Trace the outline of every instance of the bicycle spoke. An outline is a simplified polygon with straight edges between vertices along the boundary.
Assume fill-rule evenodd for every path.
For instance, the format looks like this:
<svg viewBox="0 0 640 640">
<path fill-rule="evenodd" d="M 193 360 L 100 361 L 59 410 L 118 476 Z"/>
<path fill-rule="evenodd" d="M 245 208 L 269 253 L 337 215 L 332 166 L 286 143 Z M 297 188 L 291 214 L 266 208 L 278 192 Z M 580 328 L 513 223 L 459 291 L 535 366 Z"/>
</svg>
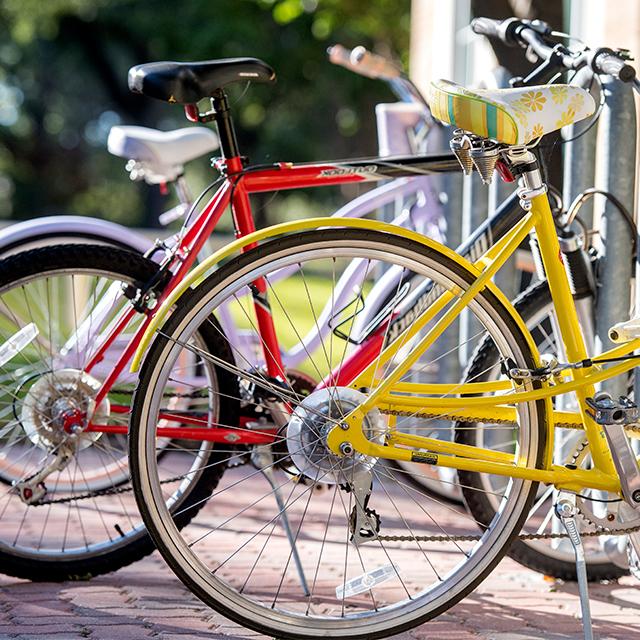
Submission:
<svg viewBox="0 0 640 640">
<path fill-rule="evenodd" d="M 312 625 L 335 625 L 346 633 L 350 622 L 410 610 L 418 602 L 436 607 L 472 566 L 487 566 L 487 551 L 505 548 L 507 532 L 529 495 L 527 483 L 506 481 L 484 492 L 506 505 L 491 526 L 422 488 L 419 482 L 432 468 L 421 464 L 413 475 L 405 469 L 390 469 L 382 460 L 350 450 L 350 426 L 344 424 L 372 390 L 347 378 L 376 365 L 376 385 L 417 342 L 394 328 L 394 357 L 382 360 L 379 346 L 366 363 L 359 361 L 359 342 L 375 335 L 376 345 L 392 342 L 389 318 L 399 317 L 410 304 L 415 317 L 432 307 L 420 289 L 425 281 L 455 294 L 435 316 L 437 321 L 465 290 L 452 275 L 450 281 L 439 272 L 441 257 L 425 268 L 419 252 L 397 255 L 385 244 L 341 250 L 340 236 L 336 231 L 337 245 L 305 250 L 297 245 L 264 259 L 246 255 L 218 271 L 196 289 L 190 304 L 162 327 L 144 369 L 132 416 L 132 437 L 137 447 L 135 485 L 160 549 L 187 582 L 193 581 L 212 604 L 222 600 L 236 610 L 262 612 L 263 620 L 277 626 L 281 620 L 313 619 Z M 182 387 L 175 368 L 185 355 L 236 376 L 243 408 L 262 407 L 261 420 L 245 427 L 260 432 L 263 424 L 280 425 L 271 442 L 247 449 L 241 466 L 231 463 L 219 485 L 202 497 L 202 509 L 189 526 L 180 531 L 171 525 L 154 447 L 173 386 Z M 403 379 L 419 376 L 458 354 L 458 349 L 492 339 L 499 345 L 500 358 L 522 357 L 514 340 L 480 303 L 483 292 L 468 305 L 483 326 L 455 347 L 451 344 L 419 359 Z M 364 437 L 384 445 L 391 428 L 451 440 L 454 427 L 440 410 L 424 421 L 414 405 L 397 421 L 373 408 L 361 416 Z M 272 353 L 258 326 L 248 284 L 265 281 L 281 352 L 301 370 L 288 372 L 288 380 L 278 383 L 265 375 L 264 362 Z M 488 433 L 496 433 L 490 448 L 515 456 L 514 446 L 531 451 L 529 421 L 533 417 L 532 403 L 514 413 L 514 423 L 487 425 Z M 195 345 L 192 338 L 198 327 L 211 325 L 222 339 L 221 310 L 237 324 L 226 349 L 232 360 Z M 301 373 L 321 383 L 302 394 L 296 384 Z M 345 433 L 339 456 L 328 446 L 328 435 Z M 447 380 L 445 397 L 456 397 L 462 380 Z M 440 482 L 463 490 L 453 471 Z M 414 386 L 404 388 L 397 403 L 420 388 L 420 377 Z M 217 390 L 196 387 L 188 390 L 214 398 Z M 286 407 L 287 416 L 273 417 L 274 402 Z M 208 415 L 191 414 L 206 427 Z M 325 326 L 328 321 L 340 323 L 339 332 Z M 333 375 L 346 381 L 344 388 L 335 386 Z M 471 484 L 468 491 L 483 492 Z"/>
</svg>

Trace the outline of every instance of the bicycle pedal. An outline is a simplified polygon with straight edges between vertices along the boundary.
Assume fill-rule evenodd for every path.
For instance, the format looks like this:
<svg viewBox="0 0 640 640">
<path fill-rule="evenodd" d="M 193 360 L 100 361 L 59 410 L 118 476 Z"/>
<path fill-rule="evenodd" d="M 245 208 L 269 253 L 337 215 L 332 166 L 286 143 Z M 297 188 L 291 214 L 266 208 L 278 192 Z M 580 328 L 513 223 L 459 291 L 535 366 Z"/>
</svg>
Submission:
<svg viewBox="0 0 640 640">
<path fill-rule="evenodd" d="M 586 400 L 588 407 L 587 411 L 596 423 L 603 425 L 620 425 L 633 424 L 637 422 L 639 413 L 637 405 L 627 397 L 621 395 L 616 402 L 607 392 L 601 392 L 596 394 L 593 398 L 587 398 Z"/>
<path fill-rule="evenodd" d="M 636 423 L 638 419 L 638 410 L 637 405 L 622 395 L 617 402 L 607 392 L 600 392 L 592 398 L 587 398 L 587 412 L 598 424 L 602 425 L 619 478 L 623 497 L 627 503 L 635 509 L 640 508 L 640 471 L 635 454 L 624 431 L 624 425 Z"/>
</svg>

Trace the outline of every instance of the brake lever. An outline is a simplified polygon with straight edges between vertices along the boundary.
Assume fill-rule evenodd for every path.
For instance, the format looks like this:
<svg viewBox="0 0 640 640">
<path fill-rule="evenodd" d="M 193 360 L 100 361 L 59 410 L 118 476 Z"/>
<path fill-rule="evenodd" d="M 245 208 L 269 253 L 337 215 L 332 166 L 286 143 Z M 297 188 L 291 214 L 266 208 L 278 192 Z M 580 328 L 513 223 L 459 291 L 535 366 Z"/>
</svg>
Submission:
<svg viewBox="0 0 640 640">
<path fill-rule="evenodd" d="M 548 37 L 552 35 L 552 29 L 549 24 L 545 22 L 538 19 L 536 19 L 528 22 L 528 27 L 535 31 L 540 35 L 548 38 Z"/>
</svg>

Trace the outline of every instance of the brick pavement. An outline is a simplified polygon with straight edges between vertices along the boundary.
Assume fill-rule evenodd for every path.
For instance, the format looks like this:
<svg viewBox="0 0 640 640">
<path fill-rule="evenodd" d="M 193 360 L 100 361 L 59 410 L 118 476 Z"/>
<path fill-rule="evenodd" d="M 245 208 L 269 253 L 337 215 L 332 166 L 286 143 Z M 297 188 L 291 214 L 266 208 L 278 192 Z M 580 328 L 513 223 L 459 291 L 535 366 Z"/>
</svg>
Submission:
<svg viewBox="0 0 640 640">
<path fill-rule="evenodd" d="M 85 582 L 31 583 L 0 575 L 0 639 L 74 640 L 84 638 L 92 640 L 131 640 L 147 638 L 184 640 L 246 638 L 260 640 L 260 636 L 231 623 L 202 604 L 176 579 L 156 552 L 149 557 L 120 571 Z M 400 636 L 395 640 L 523 640 L 527 639 L 564 640 L 583 637 L 577 615 L 579 608 L 576 585 L 550 581 L 506 558 L 474 593 L 435 620 Z M 596 635 L 601 640 L 640 640 L 640 586 L 629 576 L 618 583 L 591 585 L 591 599 Z M 205 506 L 194 522 L 196 530 L 211 519 L 223 519 L 247 498 L 243 493 L 246 483 L 237 488 L 236 482 L 246 467 L 226 472 L 224 481 L 234 490 L 233 495 L 220 491 L 215 500 Z M 327 521 L 321 506 L 329 501 L 330 492 L 320 492 L 314 503 L 319 517 L 311 518 L 299 543 L 302 556 L 315 545 L 313 531 L 322 532 Z M 430 503 L 430 513 L 452 533 L 468 521 L 459 519 L 460 512 L 450 507 Z M 289 549 L 282 531 L 271 537 L 274 558 L 287 557 L 278 553 L 280 544 L 284 554 Z M 440 566 L 447 567 L 452 549 L 441 545 L 433 552 L 438 553 Z M 395 495 L 404 513 L 412 513 L 409 493 Z M 222 537 L 211 543 L 220 548 L 227 541 L 236 548 L 237 540 Z M 252 532 L 264 516 L 256 512 L 256 521 L 244 523 Z M 384 522 L 390 534 L 398 524 L 386 516 Z M 413 556 L 397 555 L 394 560 L 413 562 Z M 2 527 L 11 522 L 11 510 L 2 518 Z M 290 511 L 295 521 L 296 506 L 291 503 Z M 85 527 L 90 524 L 91 515 L 82 521 Z M 333 551 L 341 561 L 340 546 Z M 332 554 L 328 541 L 324 554 Z"/>
<path fill-rule="evenodd" d="M 259 640 L 261 636 L 234 625 L 203 605 L 175 579 L 157 553 L 143 561 L 112 574 L 96 578 L 89 582 L 33 583 L 0 576 L 0 639 L 105 640 L 130 640 L 146 638 L 189 640 L 248 638 Z M 579 608 L 576 585 L 552 582 L 505 559 L 498 568 L 472 595 L 437 619 L 401 636 L 396 640 L 524 640 L 528 638 L 558 640 L 583 637 L 576 615 Z M 624 578 L 618 583 L 591 586 L 591 600 L 596 636 L 601 639 L 629 640 L 640 637 L 640 588 L 632 578 Z"/>
</svg>

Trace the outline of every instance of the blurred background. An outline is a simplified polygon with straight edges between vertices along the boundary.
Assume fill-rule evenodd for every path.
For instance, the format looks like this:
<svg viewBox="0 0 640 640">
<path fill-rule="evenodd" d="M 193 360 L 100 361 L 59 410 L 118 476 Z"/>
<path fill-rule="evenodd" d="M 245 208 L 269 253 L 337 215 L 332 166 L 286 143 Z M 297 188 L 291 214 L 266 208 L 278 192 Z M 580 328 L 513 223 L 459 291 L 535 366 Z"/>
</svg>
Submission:
<svg viewBox="0 0 640 640">
<path fill-rule="evenodd" d="M 129 181 L 123 161 L 108 154 L 105 144 L 111 125 L 136 124 L 168 130 L 188 125 L 180 108 L 131 94 L 127 88 L 127 69 L 137 63 L 167 59 L 180 61 L 256 55 L 276 68 L 278 83 L 273 86 L 232 87 L 231 96 L 241 149 L 254 162 L 284 160 L 299 161 L 375 155 L 377 151 L 374 104 L 394 100 L 385 84 L 361 77 L 327 62 L 326 46 L 338 42 L 350 47 L 362 44 L 399 62 L 424 89 L 432 77 L 445 77 L 461 82 L 480 82 L 499 64 L 512 75 L 522 75 L 530 66 L 521 50 L 491 45 L 467 29 L 472 16 L 540 18 L 595 45 L 609 44 L 640 51 L 640 4 L 635 0 L 620 0 L 614 3 L 592 0 L 190 0 L 174 3 L 158 0 L 0 0 L 0 223 L 59 213 L 90 215 L 140 227 L 156 227 L 158 214 L 173 204 L 170 196 L 162 196 L 157 188 Z M 316 193 L 284 193 L 255 202 L 259 225 L 290 217 L 330 211 L 354 192 L 316 189 Z M 189 164 L 186 175 L 195 194 L 212 179 L 206 159 Z"/>
</svg>

